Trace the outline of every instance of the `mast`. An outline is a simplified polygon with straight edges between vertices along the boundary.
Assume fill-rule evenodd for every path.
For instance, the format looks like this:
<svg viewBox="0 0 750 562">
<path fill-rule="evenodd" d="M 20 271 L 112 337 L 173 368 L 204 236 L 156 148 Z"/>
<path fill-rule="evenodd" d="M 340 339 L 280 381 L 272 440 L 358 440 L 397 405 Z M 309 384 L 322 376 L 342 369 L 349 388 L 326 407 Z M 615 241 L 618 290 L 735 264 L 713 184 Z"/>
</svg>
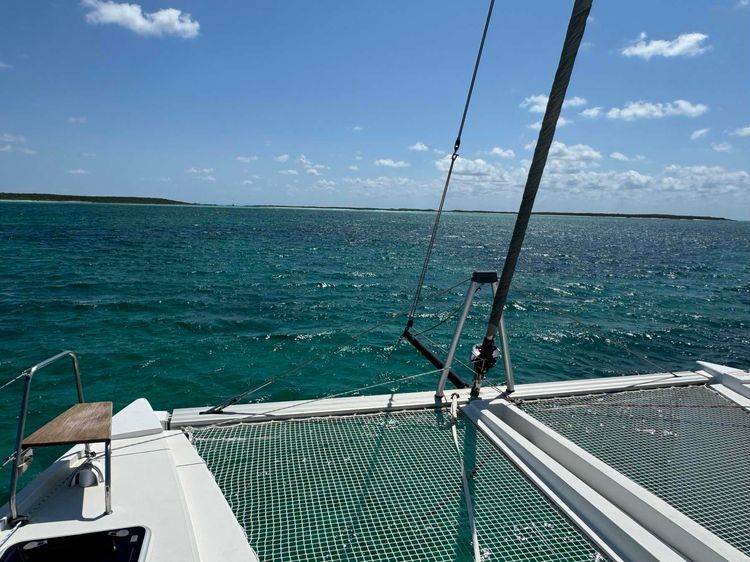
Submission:
<svg viewBox="0 0 750 562">
<path fill-rule="evenodd" d="M 495 365 L 493 354 L 496 348 L 494 341 L 498 331 L 531 214 L 553 139 L 578 51 L 581 43 L 591 6 L 593 0 L 575 0 L 557 70 L 555 75 L 523 194 L 521 203 L 491 311 L 484 340 L 479 347 L 478 357 L 474 358 L 475 376 L 471 394 L 478 394 L 481 380 L 488 369 Z M 513 392 L 511 387 L 506 392 Z"/>
</svg>

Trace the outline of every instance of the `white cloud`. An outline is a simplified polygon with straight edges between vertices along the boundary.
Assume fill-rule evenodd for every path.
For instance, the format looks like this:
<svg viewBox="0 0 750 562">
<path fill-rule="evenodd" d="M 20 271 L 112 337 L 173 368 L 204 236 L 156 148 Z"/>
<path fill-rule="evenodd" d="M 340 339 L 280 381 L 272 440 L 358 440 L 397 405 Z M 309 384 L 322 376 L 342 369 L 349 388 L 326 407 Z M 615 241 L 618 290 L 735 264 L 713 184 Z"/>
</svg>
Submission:
<svg viewBox="0 0 750 562">
<path fill-rule="evenodd" d="M 566 145 L 560 143 L 553 146 L 555 157 L 551 153 L 542 187 L 543 192 L 562 192 L 568 196 L 605 194 L 612 197 L 635 197 L 642 198 L 644 193 L 662 194 L 679 193 L 681 197 L 703 197 L 721 194 L 744 192 L 750 190 L 750 174 L 743 170 L 731 171 L 719 166 L 667 166 L 655 174 L 646 174 L 633 170 L 620 171 L 600 169 L 601 153 L 588 145 Z M 507 167 L 491 164 L 480 159 L 470 160 L 459 158 L 454 169 L 457 191 L 470 195 L 484 195 L 510 191 L 520 193 L 526 181 L 529 161 L 522 161 L 520 166 Z M 446 158 L 436 162 L 437 168 L 442 171 L 446 170 L 450 160 Z"/>
<path fill-rule="evenodd" d="M 530 112 L 535 113 L 543 113 L 546 109 L 547 104 L 548 100 L 548 96 L 539 94 L 540 95 L 536 95 L 528 96 L 521 102 L 520 107 L 527 108 Z"/>
<path fill-rule="evenodd" d="M 620 119 L 628 121 L 645 118 L 662 118 L 670 116 L 677 116 L 696 117 L 701 115 L 708 111 L 708 106 L 699 103 L 695 104 L 685 100 L 678 99 L 672 102 L 664 103 L 655 103 L 642 101 L 632 102 L 628 102 L 621 108 L 611 108 L 606 114 L 609 119 Z"/>
<path fill-rule="evenodd" d="M 303 154 L 298 157 L 297 162 L 304 167 L 308 174 L 319 176 L 320 174 L 320 170 L 326 170 L 330 167 L 320 164 L 316 164 L 311 161 Z"/>
<path fill-rule="evenodd" d="M 637 39 L 620 51 L 625 57 L 637 57 L 648 60 L 656 56 L 667 57 L 665 58 L 680 56 L 696 56 L 705 52 L 710 48 L 704 44 L 709 35 L 701 33 L 685 33 L 672 40 L 656 40 L 646 41 L 646 33 L 642 32 Z"/>
<path fill-rule="evenodd" d="M 242 185 L 253 185 L 254 182 L 252 180 L 248 179 L 245 179 L 247 180 L 242 181 Z"/>
<path fill-rule="evenodd" d="M 629 157 L 621 152 L 615 151 L 610 154 L 610 158 L 620 161 L 624 162 L 635 161 L 640 161 L 644 160 L 644 156 L 640 155 L 636 155 L 635 157 Z"/>
<path fill-rule="evenodd" d="M 363 158 L 360 154 L 356 154 L 358 155 L 355 155 L 355 160 L 360 161 L 364 160 L 363 159 Z"/>
<path fill-rule="evenodd" d="M 139 4 L 119 3 L 109 0 L 82 0 L 81 5 L 89 10 L 86 16 L 86 21 L 93 25 L 112 24 L 121 26 L 143 36 L 157 36 L 172 35 L 187 39 L 195 38 L 199 35 L 200 23 L 192 19 L 191 15 L 175 8 L 168 8 L 145 14 Z"/>
<path fill-rule="evenodd" d="M 570 145 L 557 141 L 553 141 L 550 149 L 549 156 L 552 159 L 571 161 L 591 161 L 600 160 L 602 157 L 601 153 L 589 145 L 581 144 Z"/>
<path fill-rule="evenodd" d="M 355 165 L 350 165 L 348 168 L 349 170 L 354 171 L 359 171 L 359 167 Z"/>
<path fill-rule="evenodd" d="M 345 177 L 342 181 L 347 184 L 357 187 L 362 187 L 370 189 L 381 188 L 405 187 L 414 183 L 410 178 L 402 177 L 396 177 L 378 176 L 380 177 L 368 178 L 355 178 Z"/>
<path fill-rule="evenodd" d="M 198 168 L 192 167 L 188 169 L 187 168 L 186 173 L 190 174 L 193 178 L 204 181 L 215 182 L 216 178 L 212 174 L 214 168 Z"/>
<path fill-rule="evenodd" d="M 562 127 L 567 125 L 573 122 L 573 121 L 566 118 L 562 116 L 558 117 L 557 126 Z M 534 130 L 540 130 L 542 125 L 542 120 L 538 121 L 528 125 L 528 127 Z"/>
<path fill-rule="evenodd" d="M 489 153 L 489 154 L 505 159 L 511 159 L 515 157 L 515 152 L 511 149 L 505 149 L 498 147 L 493 147 Z"/>
<path fill-rule="evenodd" d="M 405 168 L 410 166 L 410 163 L 403 161 L 398 161 L 389 158 L 381 159 L 373 161 L 376 166 L 392 168 Z"/>
<path fill-rule="evenodd" d="M 474 159 L 459 158 L 454 165 L 454 174 L 461 190 L 471 193 L 484 193 L 506 188 L 520 189 L 525 183 L 529 162 L 524 160 L 518 166 L 508 167 L 488 162 L 480 158 Z M 545 177 L 563 178 L 596 168 L 602 158 L 601 153 L 590 146 L 582 144 L 568 145 L 558 141 L 554 141 L 551 147 Z M 446 172 L 450 164 L 450 156 L 435 161 L 436 168 L 442 172 Z M 533 148 L 532 143 L 526 148 Z"/>
<path fill-rule="evenodd" d="M 160 177 L 159 180 L 161 182 L 166 183 L 170 183 L 174 180 L 170 177 Z"/>
<path fill-rule="evenodd" d="M 495 174 L 499 168 L 492 164 L 480 158 L 474 159 L 460 157 L 455 161 L 453 173 L 457 176 L 489 177 Z M 447 156 L 434 162 L 438 170 L 445 173 L 449 169 L 451 157 Z"/>
<path fill-rule="evenodd" d="M 738 191 L 744 191 L 750 189 L 750 175 L 745 171 L 730 171 L 721 166 L 689 166 L 671 165 L 666 167 L 660 179 L 659 186 L 665 190 L 678 191 L 693 195 L 698 195 L 708 193 L 726 193 Z"/>
<path fill-rule="evenodd" d="M 245 163 L 249 163 L 258 160 L 258 156 L 252 155 L 248 155 L 246 156 L 237 156 L 236 159 L 237 161 Z"/>
<path fill-rule="evenodd" d="M 736 5 L 737 8 L 744 8 L 750 6 L 750 0 L 738 0 L 737 4 Z"/>
<path fill-rule="evenodd" d="M 521 102 L 520 107 L 528 109 L 529 112 L 536 113 L 544 113 L 548 102 L 548 96 L 541 94 L 528 96 Z M 575 95 L 574 97 L 565 99 L 563 103 L 563 107 L 579 107 L 587 104 L 588 103 L 586 99 Z"/>
<path fill-rule="evenodd" d="M 319 179 L 315 184 L 315 186 L 323 189 L 330 190 L 331 190 L 337 185 L 335 181 L 323 179 Z"/>
<path fill-rule="evenodd" d="M 568 196 L 582 196 L 587 197 L 603 195 L 609 197 L 642 199 L 645 193 L 657 195 L 693 198 L 704 198 L 722 194 L 743 193 L 750 191 L 750 174 L 743 170 L 732 171 L 720 166 L 691 166 L 669 165 L 656 172 L 647 174 L 632 169 L 624 170 L 602 169 L 605 161 L 600 151 L 591 146 L 582 144 L 569 145 L 555 140 L 551 148 L 547 167 L 542 182 L 542 192 L 561 192 Z M 454 167 L 455 191 L 468 195 L 482 196 L 511 192 L 519 195 L 526 181 L 530 163 L 528 159 L 521 160 L 518 165 L 509 165 L 477 159 L 458 158 Z M 446 157 L 435 162 L 436 168 L 442 172 L 446 171 L 451 159 Z M 621 162 L 643 160 L 644 156 L 629 157 L 622 153 L 611 153 L 620 155 L 628 159 Z M 524 147 L 530 151 L 536 144 L 532 142 Z"/>
<path fill-rule="evenodd" d="M 731 135 L 744 137 L 749 136 L 750 136 L 750 125 L 748 126 L 747 126 L 736 129 L 730 133 Z"/>
<path fill-rule="evenodd" d="M 288 161 L 290 157 L 288 154 L 282 154 L 275 157 L 274 158 L 275 161 L 279 162 L 284 163 Z"/>
<path fill-rule="evenodd" d="M 83 116 L 71 116 L 67 118 L 67 123 L 72 124 L 84 124 L 87 122 L 87 118 Z"/>
<path fill-rule="evenodd" d="M 363 129 L 363 127 L 359 125 L 355 125 L 352 129 L 354 131 L 362 131 Z"/>
<path fill-rule="evenodd" d="M 719 152 L 726 152 L 731 151 L 732 147 L 729 143 L 723 142 L 719 143 L 711 143 L 711 146 L 714 151 Z"/>
<path fill-rule="evenodd" d="M 287 170 L 282 170 L 278 172 L 279 174 L 286 175 L 297 175 L 300 173 L 296 170 L 292 169 L 285 169 Z"/>
<path fill-rule="evenodd" d="M 20 135 L 9 133 L 0 133 L 0 143 L 5 143 L 4 147 L 0 148 L 0 152 L 9 152 L 16 151 L 28 155 L 36 155 L 38 151 L 24 146 L 19 146 L 28 142 L 27 138 Z"/>
<path fill-rule="evenodd" d="M 13 67 L 13 66 L 7 63 L 0 61 L 0 70 L 5 70 L 12 69 Z"/>
<path fill-rule="evenodd" d="M 603 112 L 601 106 L 595 106 L 597 107 L 588 108 L 580 112 L 579 115 L 583 117 L 591 119 L 593 118 L 597 118 L 601 116 Z"/>
<path fill-rule="evenodd" d="M 16 143 L 23 143 L 28 142 L 26 138 L 22 136 L 9 133 L 2 133 L 0 136 L 0 142 L 11 143 L 11 144 Z"/>
<path fill-rule="evenodd" d="M 690 140 L 696 140 L 705 137 L 706 135 L 710 130 L 709 128 L 702 128 L 704 129 L 699 129 L 692 132 L 690 136 Z"/>
<path fill-rule="evenodd" d="M 67 173 L 73 175 L 86 175 L 90 173 L 88 171 L 83 169 L 78 168 L 76 169 L 72 169 L 66 170 Z"/>
<path fill-rule="evenodd" d="M 578 96 L 574 96 L 574 97 L 566 99 L 563 104 L 563 107 L 577 107 L 586 105 L 588 103 L 587 99 Z"/>
<path fill-rule="evenodd" d="M 408 150 L 413 151 L 420 152 L 424 152 L 429 150 L 429 147 L 427 145 L 420 141 L 419 141 L 414 144 L 408 147 Z"/>
</svg>

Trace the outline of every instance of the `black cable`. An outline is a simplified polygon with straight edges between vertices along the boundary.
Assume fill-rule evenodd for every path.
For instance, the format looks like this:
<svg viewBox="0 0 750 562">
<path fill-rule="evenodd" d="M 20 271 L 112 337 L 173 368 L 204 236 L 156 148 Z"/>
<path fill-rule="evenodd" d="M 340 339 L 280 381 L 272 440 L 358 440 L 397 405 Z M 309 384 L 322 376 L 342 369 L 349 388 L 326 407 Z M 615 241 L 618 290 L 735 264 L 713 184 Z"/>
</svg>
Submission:
<svg viewBox="0 0 750 562">
<path fill-rule="evenodd" d="M 419 300 L 434 246 L 441 217 L 450 183 L 455 162 L 458 156 L 462 135 L 468 112 L 487 34 L 494 6 L 494 0 L 490 0 L 489 6 L 477 55 L 475 62 L 458 132 L 455 142 L 450 164 L 446 177 L 438 209 L 436 215 L 415 294 L 407 322 L 407 330 L 414 324 L 414 317 Z"/>
<path fill-rule="evenodd" d="M 483 350 L 487 353 L 492 353 L 492 342 L 497 332 L 530 218 L 534 203 L 537 194 L 562 108 L 574 65 L 593 0 L 575 0 L 557 70 L 555 75 L 523 194 L 522 200 L 517 217 L 489 320 Z"/>
</svg>

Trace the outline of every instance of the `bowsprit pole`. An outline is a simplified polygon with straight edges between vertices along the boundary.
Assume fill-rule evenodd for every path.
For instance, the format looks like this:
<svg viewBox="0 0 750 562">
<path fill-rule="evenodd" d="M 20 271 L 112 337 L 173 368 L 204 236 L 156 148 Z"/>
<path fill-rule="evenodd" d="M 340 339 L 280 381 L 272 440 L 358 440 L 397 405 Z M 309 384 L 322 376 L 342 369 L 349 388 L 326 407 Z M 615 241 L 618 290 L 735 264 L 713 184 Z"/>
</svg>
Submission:
<svg viewBox="0 0 750 562">
<path fill-rule="evenodd" d="M 555 75 L 523 194 L 521 203 L 499 283 L 494 299 L 485 336 L 483 342 L 475 347 L 474 362 L 475 374 L 471 395 L 478 395 L 481 381 L 487 371 L 496 363 L 495 338 L 497 334 L 534 203 L 542 177 L 577 55 L 583 36 L 587 20 L 593 0 L 575 0 L 557 70 Z M 512 383 L 506 386 L 506 392 L 513 392 Z"/>
</svg>

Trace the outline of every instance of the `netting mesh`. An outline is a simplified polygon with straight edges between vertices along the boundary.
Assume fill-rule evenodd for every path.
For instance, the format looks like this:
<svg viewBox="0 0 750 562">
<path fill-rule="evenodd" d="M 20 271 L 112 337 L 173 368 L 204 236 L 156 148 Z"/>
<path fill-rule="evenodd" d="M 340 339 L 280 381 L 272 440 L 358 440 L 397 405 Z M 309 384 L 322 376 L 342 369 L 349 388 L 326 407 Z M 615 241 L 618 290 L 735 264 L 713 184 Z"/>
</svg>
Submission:
<svg viewBox="0 0 750 562">
<path fill-rule="evenodd" d="M 358 560 L 418 560 L 455 561 L 472 560 L 472 549 L 457 457 L 451 439 L 449 421 L 445 412 L 431 410 L 247 424 L 193 429 L 193 443 L 204 458 L 261 560 Z M 485 560 L 550 561 L 603 559 L 592 544 L 468 422 L 458 422 L 466 465 L 474 473 L 470 481 L 481 552 Z"/>
<path fill-rule="evenodd" d="M 705 386 L 693 386 L 545 399 L 526 402 L 521 405 L 524 410 L 655 494 L 746 554 L 750 553 L 750 413 Z"/>
</svg>

